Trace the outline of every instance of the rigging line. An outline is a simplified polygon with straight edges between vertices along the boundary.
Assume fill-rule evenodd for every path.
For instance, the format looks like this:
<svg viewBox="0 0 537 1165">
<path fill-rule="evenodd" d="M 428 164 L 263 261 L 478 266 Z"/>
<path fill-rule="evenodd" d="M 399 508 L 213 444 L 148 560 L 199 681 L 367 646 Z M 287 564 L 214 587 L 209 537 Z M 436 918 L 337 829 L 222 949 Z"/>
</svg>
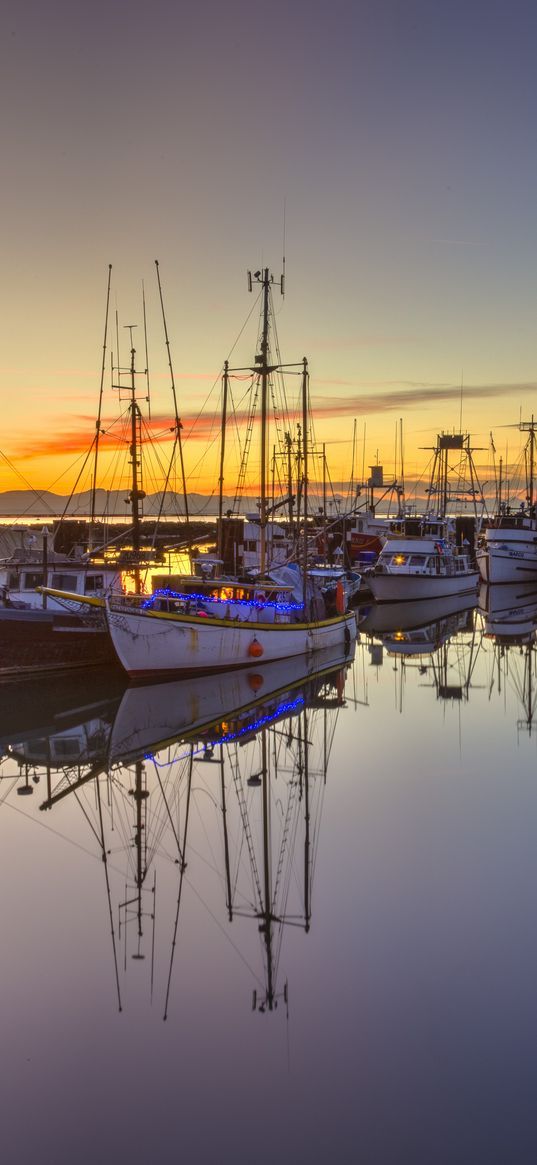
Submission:
<svg viewBox="0 0 537 1165">
<path fill-rule="evenodd" d="M 181 863 L 178 893 L 174 926 L 173 930 L 172 947 L 170 958 L 168 978 L 164 1009 L 163 1020 L 167 1019 L 169 999 L 173 966 L 178 932 L 179 916 L 186 863 L 183 855 Z M 191 791 L 194 756 L 194 750 L 192 745 L 190 756 L 190 761 L 188 775 L 187 800 L 185 815 L 185 821 L 183 835 L 183 850 L 186 851 L 186 840 L 189 816 Z"/>
<path fill-rule="evenodd" d="M 97 776 L 96 784 L 101 838 L 102 856 L 105 872 L 105 878 L 112 942 L 113 956 L 119 1012 L 122 1012 L 122 1006 L 117 955 L 116 937 L 114 925 L 110 884 L 107 855 L 104 837 L 104 826 L 102 812 L 102 808 L 99 777 Z"/>
<path fill-rule="evenodd" d="M 97 483 L 97 475 L 100 431 L 105 370 L 110 295 L 112 265 L 109 263 L 104 332 L 101 372 L 97 414 L 96 423 L 94 472 L 91 499 L 91 521 L 95 521 L 95 503 Z"/>
<path fill-rule="evenodd" d="M 50 506 L 50 503 L 46 502 L 44 497 L 44 493 L 35 489 L 18 469 L 3 452 L 4 451 L 0 450 L 0 458 L 6 463 L 9 468 L 23 483 L 31 493 L 35 499 L 41 501 L 44 506 Z M 22 517 L 26 514 L 31 503 L 29 501 L 27 509 L 23 513 Z M 51 513 L 53 517 L 53 513 L 51 509 Z"/>
<path fill-rule="evenodd" d="M 186 880 L 190 890 L 204 908 L 211 919 L 226 939 L 252 977 L 262 989 L 265 984 L 259 974 L 249 961 L 247 960 L 238 946 L 230 936 L 229 931 L 211 909 L 194 884 L 188 877 Z"/>
<path fill-rule="evenodd" d="M 66 516 L 78 484 L 87 464 L 94 446 L 97 444 L 98 439 L 97 432 L 93 439 L 90 447 L 85 457 L 82 465 L 73 487 L 64 508 L 59 520 L 61 524 Z"/>
<path fill-rule="evenodd" d="M 95 853 L 71 838 L 66 836 L 51 826 L 47 825 L 45 821 L 36 818 L 10 802 L 3 802 L 7 808 L 20 815 L 32 823 L 57 837 L 66 843 L 72 846 L 92 859 L 92 861 L 102 861 L 101 857 L 97 858 Z"/>
<path fill-rule="evenodd" d="M 170 809 L 165 791 L 158 767 L 154 765 L 155 770 L 162 795 L 167 814 L 171 827 L 177 846 L 177 848 L 181 861 L 184 862 L 184 855 L 181 850 L 181 846 L 179 837 L 177 833 Z"/>
<path fill-rule="evenodd" d="M 18 774 L 12 778 L 12 782 L 6 789 L 3 794 L 0 798 L 0 804 L 4 804 L 7 798 L 11 793 L 16 786 L 20 778 L 20 774 Z"/>
<path fill-rule="evenodd" d="M 164 331 L 171 381 L 173 403 L 174 407 L 175 421 L 182 477 L 185 511 L 185 517 L 187 524 L 189 519 L 187 489 L 181 435 L 182 424 L 179 417 L 174 375 L 167 326 L 163 300 L 158 259 L 155 260 Z"/>
</svg>

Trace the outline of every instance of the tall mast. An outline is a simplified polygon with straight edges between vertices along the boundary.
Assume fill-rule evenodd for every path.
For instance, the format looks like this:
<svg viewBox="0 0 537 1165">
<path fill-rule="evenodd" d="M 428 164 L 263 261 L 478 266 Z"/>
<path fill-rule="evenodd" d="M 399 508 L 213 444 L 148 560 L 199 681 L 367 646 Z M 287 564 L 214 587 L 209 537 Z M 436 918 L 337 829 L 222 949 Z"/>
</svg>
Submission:
<svg viewBox="0 0 537 1165">
<path fill-rule="evenodd" d="M 221 439 L 219 481 L 218 524 L 218 540 L 217 553 L 219 558 L 222 558 L 223 552 L 223 534 L 222 530 L 223 510 L 223 492 L 224 472 L 225 450 L 225 438 L 227 414 L 227 403 L 229 379 L 229 362 L 226 360 L 224 364 L 223 385 L 223 395 L 221 429 Z"/>
<path fill-rule="evenodd" d="M 140 561 L 141 539 L 141 515 L 140 504 L 145 495 L 142 485 L 142 453 L 141 430 L 141 412 L 136 399 L 136 350 L 133 343 L 133 331 L 136 325 L 126 325 L 130 333 L 130 365 L 128 370 L 122 369 L 118 359 L 117 371 L 117 384 L 112 384 L 120 393 L 127 393 L 129 398 L 130 430 L 130 442 L 129 449 L 131 472 L 131 484 L 128 501 L 131 507 L 132 521 L 133 574 L 136 592 L 140 591 L 141 576 Z M 130 378 L 128 386 L 122 384 L 122 376 L 127 370 Z"/>
<path fill-rule="evenodd" d="M 303 557 L 303 592 L 304 616 L 307 617 L 306 603 L 307 599 L 308 532 L 307 526 L 308 516 L 308 367 L 306 358 L 303 358 L 302 391 L 302 442 L 303 464 L 303 506 L 304 520 Z"/>
<path fill-rule="evenodd" d="M 260 518 L 261 545 L 260 550 L 260 569 L 261 577 L 264 577 L 266 566 L 266 537 L 267 515 L 266 480 L 267 434 L 267 408 L 269 368 L 268 363 L 269 337 L 269 301 L 270 283 L 269 268 L 264 268 L 262 280 L 263 290 L 263 318 L 260 359 L 261 371 L 261 435 L 260 464 L 260 489 L 261 493 Z"/>
<path fill-rule="evenodd" d="M 105 318 L 102 362 L 97 419 L 96 420 L 94 471 L 91 495 L 91 510 L 90 514 L 92 526 L 95 521 L 96 487 L 97 489 L 97 472 L 99 445 L 99 440 L 101 433 L 101 424 L 102 404 L 105 370 L 108 324 L 110 293 L 112 265 L 110 263 L 108 271 L 108 279 Z"/>
<path fill-rule="evenodd" d="M 189 519 L 188 500 L 181 434 L 182 424 L 178 412 L 177 398 L 171 354 L 161 284 L 158 260 L 155 260 L 164 332 L 167 351 L 171 382 L 175 421 L 175 438 L 179 451 L 185 513 L 185 519 L 188 531 L 189 525 Z"/>
<path fill-rule="evenodd" d="M 139 475 L 141 451 L 139 447 L 138 434 L 141 417 L 135 394 L 135 357 L 136 351 L 132 343 L 132 325 L 131 327 L 131 363 L 130 367 L 131 381 L 130 387 L 131 397 L 130 407 L 131 427 L 131 443 L 130 447 L 132 478 L 132 483 L 130 496 L 132 512 L 133 532 L 134 575 L 135 589 L 138 594 L 140 588 L 140 513 L 139 502 L 144 493 L 140 488 L 140 475 Z"/>
</svg>

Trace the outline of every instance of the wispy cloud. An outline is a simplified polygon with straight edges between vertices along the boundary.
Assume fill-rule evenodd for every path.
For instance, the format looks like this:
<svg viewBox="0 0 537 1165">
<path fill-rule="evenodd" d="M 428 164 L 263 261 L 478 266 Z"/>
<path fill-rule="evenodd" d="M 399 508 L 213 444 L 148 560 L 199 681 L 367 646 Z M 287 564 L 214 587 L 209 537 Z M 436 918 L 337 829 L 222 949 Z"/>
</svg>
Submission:
<svg viewBox="0 0 537 1165">
<path fill-rule="evenodd" d="M 406 384 L 402 387 L 378 387 L 369 392 L 362 392 L 336 397 L 315 396 L 315 411 L 316 417 L 322 416 L 327 417 L 350 416 L 406 410 L 414 407 L 431 405 L 435 407 L 442 402 L 461 400 L 461 385 L 450 384 L 416 383 L 412 385 Z M 465 385 L 463 391 L 463 401 L 484 400 L 507 396 L 520 396 L 536 390 L 537 386 L 533 381 L 528 383 L 508 383 L 481 385 Z M 349 382 L 329 382 L 342 387 Z"/>
</svg>

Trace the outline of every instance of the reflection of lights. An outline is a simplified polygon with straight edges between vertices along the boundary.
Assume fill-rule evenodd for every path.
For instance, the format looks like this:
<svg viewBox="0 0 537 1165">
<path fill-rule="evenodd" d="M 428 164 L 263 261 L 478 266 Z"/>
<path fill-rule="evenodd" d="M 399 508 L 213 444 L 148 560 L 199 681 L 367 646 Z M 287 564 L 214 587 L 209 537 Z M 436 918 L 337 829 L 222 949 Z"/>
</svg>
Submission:
<svg viewBox="0 0 537 1165">
<path fill-rule="evenodd" d="M 260 717 L 254 721 L 249 721 L 239 729 L 232 731 L 228 722 L 224 721 L 214 731 L 222 730 L 222 735 L 217 735 L 213 740 L 205 742 L 201 747 L 181 756 L 176 756 L 171 760 L 164 762 L 158 762 L 155 754 L 149 753 L 145 754 L 144 759 L 153 761 L 157 768 L 169 767 L 187 756 L 203 754 L 217 745 L 228 744 L 247 735 L 257 732 L 268 724 L 281 716 L 295 711 L 305 704 L 304 696 L 300 696 L 293 701 L 281 704 L 270 713 Z"/>
<path fill-rule="evenodd" d="M 405 556 L 400 554 L 399 554 L 394 557 L 394 564 L 399 565 L 403 565 L 405 562 Z"/>
<path fill-rule="evenodd" d="M 403 642 L 406 638 L 405 633 L 401 631 L 396 631 L 393 636 L 393 639 L 398 642 Z"/>
</svg>

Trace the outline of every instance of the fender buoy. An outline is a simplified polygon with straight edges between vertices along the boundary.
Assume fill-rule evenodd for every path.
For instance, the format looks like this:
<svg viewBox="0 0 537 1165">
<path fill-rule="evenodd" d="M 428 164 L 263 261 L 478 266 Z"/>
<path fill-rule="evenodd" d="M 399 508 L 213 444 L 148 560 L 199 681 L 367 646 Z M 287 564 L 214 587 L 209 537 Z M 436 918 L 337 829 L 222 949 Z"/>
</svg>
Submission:
<svg viewBox="0 0 537 1165">
<path fill-rule="evenodd" d="M 248 683 L 254 693 L 255 692 L 259 691 L 263 684 L 263 677 L 258 673 L 253 673 L 248 676 Z"/>
<path fill-rule="evenodd" d="M 255 637 L 254 638 L 248 648 L 248 654 L 254 658 L 260 658 L 264 653 L 263 647 Z"/>
</svg>

